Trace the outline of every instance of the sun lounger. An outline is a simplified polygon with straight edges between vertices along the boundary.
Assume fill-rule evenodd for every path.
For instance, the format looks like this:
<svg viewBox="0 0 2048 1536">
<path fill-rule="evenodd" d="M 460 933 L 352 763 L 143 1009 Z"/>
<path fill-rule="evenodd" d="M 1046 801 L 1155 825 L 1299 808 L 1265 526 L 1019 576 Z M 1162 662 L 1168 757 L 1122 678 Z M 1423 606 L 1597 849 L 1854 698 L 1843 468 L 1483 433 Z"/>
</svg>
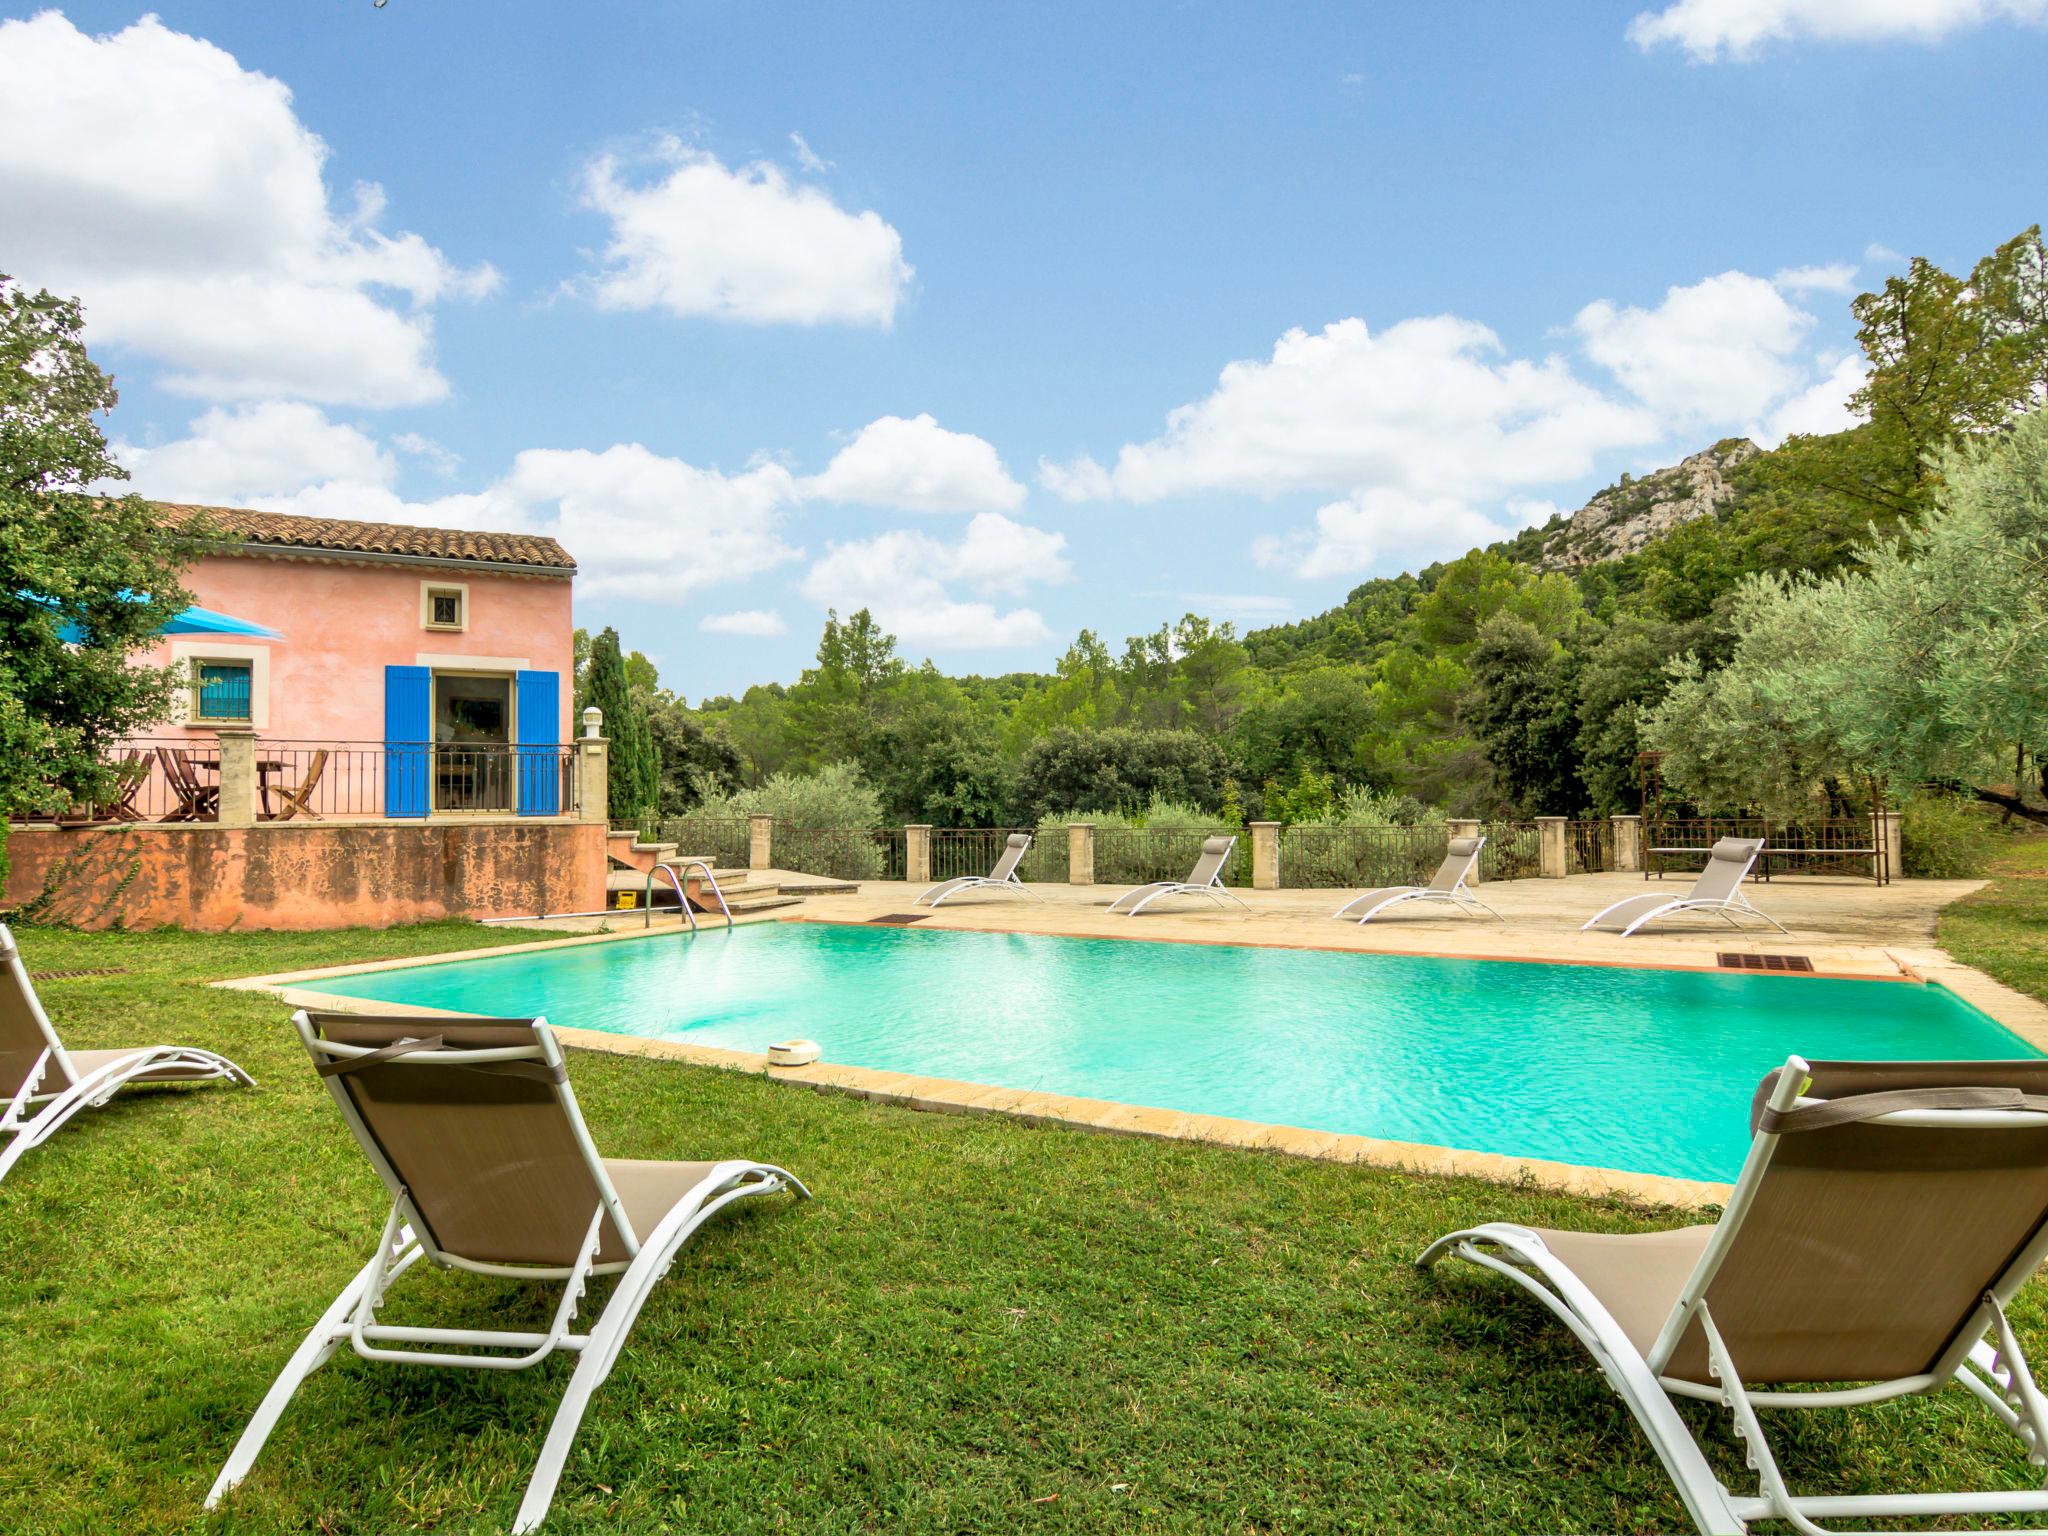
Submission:
<svg viewBox="0 0 2048 1536">
<path fill-rule="evenodd" d="M 1017 878 L 1016 869 L 1033 841 L 1029 833 L 1012 833 L 1007 838 L 1004 851 L 988 876 L 965 876 L 941 882 L 920 893 L 913 901 L 913 905 L 928 901 L 935 908 L 947 899 L 966 890 L 994 888 L 1044 899 Z"/>
<path fill-rule="evenodd" d="M 1386 887 L 1368 891 L 1354 898 L 1332 915 L 1342 918 L 1362 904 L 1367 908 L 1357 920 L 1361 925 L 1392 907 L 1410 902 L 1449 905 L 1461 911 L 1476 908 L 1499 919 L 1499 914 L 1471 894 L 1465 883 L 1476 868 L 1485 836 L 1450 839 L 1445 858 L 1427 886 Z"/>
<path fill-rule="evenodd" d="M 1774 919 L 1750 905 L 1740 887 L 1764 849 L 1764 840 L 1725 838 L 1717 841 L 1709 851 L 1708 861 L 1691 891 L 1682 898 L 1650 893 L 1629 897 L 1601 911 L 1583 925 L 1581 931 L 1596 929 L 1630 935 L 1651 921 L 1675 914 L 1695 911 L 1715 914 L 1739 929 L 1738 915 L 1762 919 L 1782 933 L 1787 931 Z"/>
<path fill-rule="evenodd" d="M 567 1079 L 563 1055 L 546 1021 L 312 1015 L 302 1011 L 292 1021 L 352 1132 L 389 1190 L 393 1203 L 375 1254 L 318 1321 L 266 1395 L 205 1500 L 210 1509 L 247 1474 L 299 1385 L 345 1343 L 364 1359 L 469 1369 L 526 1370 L 561 1349 L 577 1358 L 512 1530 L 529 1532 L 544 1520 L 590 1396 L 609 1373 L 652 1288 L 693 1234 L 716 1212 L 736 1200 L 786 1189 L 808 1196 L 804 1186 L 781 1168 L 751 1161 L 665 1162 L 605 1159 L 596 1152 Z M 562 1282 L 559 1302 L 546 1332 L 380 1325 L 376 1316 L 390 1285 L 423 1257 L 436 1266 L 491 1276 Z M 589 1332 L 573 1333 L 570 1325 L 590 1279 L 620 1276 Z"/>
<path fill-rule="evenodd" d="M 1154 900 L 1170 895 L 1196 895 L 1234 903 L 1246 912 L 1251 909 L 1223 886 L 1221 874 L 1237 839 L 1234 835 L 1207 838 L 1187 881 L 1182 882 L 1162 881 L 1139 886 L 1117 897 L 1108 907 L 1111 912 L 1118 912 L 1123 902 L 1138 898 L 1133 905 L 1122 909 L 1128 915 L 1134 915 Z"/>
<path fill-rule="evenodd" d="M 250 1076 L 227 1058 L 194 1047 L 158 1046 L 73 1051 L 65 1048 L 41 1004 L 9 928 L 0 923 L 0 1096 L 0 1178 L 4 1178 L 27 1153 L 47 1140 L 85 1109 L 103 1106 L 120 1090 L 133 1086 L 224 1080 L 252 1085 Z"/>
<path fill-rule="evenodd" d="M 1423 1268 L 1454 1255 L 1508 1277 L 1544 1303 L 1585 1345 L 1645 1432 L 1700 1532 L 1718 1536 L 1770 1519 L 1813 1533 L 1819 1521 L 2048 1512 L 2048 1490 L 2028 1489 L 1810 1496 L 1791 1493 L 1757 1410 L 1821 1412 L 1962 1385 L 2023 1442 L 2032 1466 L 2048 1465 L 2048 1411 L 2005 1308 L 2048 1254 L 2048 1061 L 1812 1063 L 1794 1057 L 1763 1081 L 1752 1109 L 1753 1142 L 1733 1193 L 1716 1225 L 1617 1236 L 1495 1223 L 1448 1234 L 1420 1255 Z M 1725 1409 L 1760 1481 L 1755 1494 L 1739 1494 L 1720 1482 L 1675 1400 L 1700 1400 Z"/>
</svg>

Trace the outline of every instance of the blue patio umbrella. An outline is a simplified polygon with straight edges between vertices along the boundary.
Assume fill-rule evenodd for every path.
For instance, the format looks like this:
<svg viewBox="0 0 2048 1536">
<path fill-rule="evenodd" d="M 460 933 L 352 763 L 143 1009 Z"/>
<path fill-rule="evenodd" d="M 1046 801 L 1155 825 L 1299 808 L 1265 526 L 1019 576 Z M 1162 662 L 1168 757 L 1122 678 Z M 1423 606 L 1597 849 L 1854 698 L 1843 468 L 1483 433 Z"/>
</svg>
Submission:
<svg viewBox="0 0 2048 1536">
<path fill-rule="evenodd" d="M 159 627 L 158 633 L 164 635 L 225 635 L 277 639 L 282 638 L 281 632 L 260 624 L 195 605 L 178 612 Z M 82 643 L 86 637 L 83 627 L 74 621 L 66 621 L 59 629 L 60 638 L 69 643 Z M 24 590 L 18 595 L 51 608 L 59 607 L 55 601 Z M 150 602 L 148 595 L 123 591 L 123 600 L 146 604 Z"/>
</svg>

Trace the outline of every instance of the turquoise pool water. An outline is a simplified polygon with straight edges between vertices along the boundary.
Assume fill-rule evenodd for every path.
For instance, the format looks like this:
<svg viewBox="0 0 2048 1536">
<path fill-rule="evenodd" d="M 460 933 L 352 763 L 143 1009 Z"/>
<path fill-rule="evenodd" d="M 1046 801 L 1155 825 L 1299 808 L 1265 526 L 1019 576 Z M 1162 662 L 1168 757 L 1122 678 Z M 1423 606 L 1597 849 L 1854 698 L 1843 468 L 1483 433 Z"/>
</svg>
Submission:
<svg viewBox="0 0 2048 1536">
<path fill-rule="evenodd" d="M 1982 1013 L 1940 987 L 1904 983 L 1588 967 L 786 922 L 340 977 L 305 990 L 505 1016 L 543 1015 L 558 1024 L 755 1051 L 786 1037 L 816 1038 L 828 1061 L 1452 1147 L 1692 1178 L 1731 1180 L 1747 1147 L 1746 1107 L 1758 1079 L 1794 1051 L 1813 1059 L 2014 1058 L 2039 1054 Z"/>
</svg>

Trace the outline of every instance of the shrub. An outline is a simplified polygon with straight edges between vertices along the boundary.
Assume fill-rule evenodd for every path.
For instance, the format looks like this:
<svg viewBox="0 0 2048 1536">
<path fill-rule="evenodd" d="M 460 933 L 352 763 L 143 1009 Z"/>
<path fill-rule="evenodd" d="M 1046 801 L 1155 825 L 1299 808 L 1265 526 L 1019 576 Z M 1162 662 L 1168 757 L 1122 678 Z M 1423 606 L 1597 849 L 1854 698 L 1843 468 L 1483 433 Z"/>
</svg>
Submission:
<svg viewBox="0 0 2048 1536">
<path fill-rule="evenodd" d="M 1901 817 L 1903 870 L 1909 878 L 1969 878 L 1984 874 L 1999 842 L 1986 811 L 1970 801 L 1946 794 L 1920 793 L 1904 803 Z"/>
<path fill-rule="evenodd" d="M 1095 880 L 1104 885 L 1131 885 L 1162 879 L 1185 879 L 1207 838 L 1235 830 L 1223 825 L 1218 816 L 1186 803 L 1156 797 L 1141 812 L 1109 811 L 1078 811 L 1041 818 L 1038 835 L 1042 844 L 1055 843 L 1064 851 L 1068 823 L 1092 823 L 1097 829 L 1095 844 Z M 1225 874 L 1226 883 L 1248 884 L 1250 876 L 1249 838 L 1242 835 Z M 1046 878 L 1065 879 L 1065 860 L 1062 852 L 1058 874 Z"/>
<path fill-rule="evenodd" d="M 773 859 L 778 866 L 839 879 L 879 879 L 886 868 L 883 850 L 872 833 L 882 825 L 880 798 L 850 763 L 834 763 L 811 775 L 778 773 L 759 785 L 704 803 L 698 814 L 707 820 L 729 821 L 757 814 L 772 815 L 776 821 Z"/>
</svg>

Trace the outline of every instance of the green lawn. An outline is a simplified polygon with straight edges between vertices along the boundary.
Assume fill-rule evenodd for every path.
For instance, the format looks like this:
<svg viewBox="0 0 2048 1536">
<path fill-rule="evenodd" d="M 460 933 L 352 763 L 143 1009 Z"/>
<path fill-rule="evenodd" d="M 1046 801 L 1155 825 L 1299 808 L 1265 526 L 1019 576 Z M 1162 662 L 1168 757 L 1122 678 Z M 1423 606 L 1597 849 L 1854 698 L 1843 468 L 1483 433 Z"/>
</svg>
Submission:
<svg viewBox="0 0 2048 1536">
<path fill-rule="evenodd" d="M 1990 885 L 1950 907 L 1940 916 L 1938 940 L 1954 957 L 2030 995 L 2048 1002 L 2048 837 L 2033 837 L 2014 845 L 1994 863 Z"/>
<path fill-rule="evenodd" d="M 1442 1229 L 1491 1217 L 1626 1230 L 1669 1216 L 1491 1186 L 887 1108 L 681 1065 L 577 1054 L 571 1070 L 602 1151 L 628 1157 L 759 1155 L 810 1179 L 818 1199 L 745 1204 L 686 1249 L 587 1418 L 548 1527 L 551 1532 L 1310 1532 L 1678 1530 L 1685 1519 L 1641 1438 L 1568 1335 L 1509 1286 L 1461 1269 L 1420 1276 L 1410 1260 Z M 75 1045 L 183 1040 L 230 1052 L 261 1079 L 257 1093 L 211 1088 L 128 1095 L 30 1156 L 0 1190 L 0 1526 L 11 1532 L 502 1530 L 511 1517 L 567 1368 L 559 1359 L 528 1373 L 461 1373 L 365 1364 L 344 1351 L 304 1389 L 230 1509 L 209 1521 L 198 1502 L 274 1371 L 375 1242 L 384 1199 L 272 1001 L 202 988 L 203 980 L 517 938 L 449 925 L 381 933 L 235 936 L 19 934 L 32 970 L 122 967 L 126 974 L 47 982 L 46 1004 Z M 2020 1487 L 2039 1477 L 1960 1391 L 1782 1432 L 1794 1482 L 1846 1491 L 1992 1477 Z M 432 1274 L 400 1284 L 389 1319 L 502 1326 L 507 1308 L 540 1324 L 552 1291 Z M 2039 1296 L 2028 1293 L 2017 1315 L 2030 1340 L 2044 1335 Z M 1740 1455 L 1719 1428 L 1714 1439 L 1732 1476 Z"/>
</svg>

